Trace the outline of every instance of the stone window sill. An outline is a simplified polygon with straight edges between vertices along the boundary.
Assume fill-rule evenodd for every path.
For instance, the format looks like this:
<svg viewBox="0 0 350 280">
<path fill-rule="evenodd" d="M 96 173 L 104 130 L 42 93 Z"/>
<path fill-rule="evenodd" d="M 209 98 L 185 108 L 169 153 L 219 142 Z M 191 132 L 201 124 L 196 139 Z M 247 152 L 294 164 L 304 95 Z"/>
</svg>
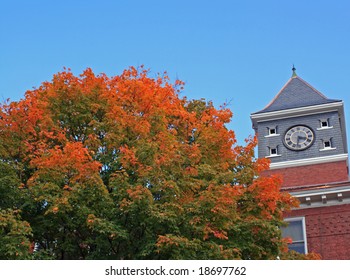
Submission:
<svg viewBox="0 0 350 280">
<path fill-rule="evenodd" d="M 328 127 L 325 127 L 317 128 L 317 130 L 324 130 L 331 129 L 334 127 L 332 126 Z"/>
<path fill-rule="evenodd" d="M 279 157 L 282 155 L 275 154 L 277 155 L 273 155 L 265 156 L 265 158 L 271 158 L 275 157 Z"/>
<path fill-rule="evenodd" d="M 271 134 L 263 136 L 266 138 L 271 137 L 280 136 L 280 134 Z"/>
<path fill-rule="evenodd" d="M 334 147 L 328 147 L 330 148 L 325 148 L 318 150 L 321 151 L 325 151 L 336 150 L 336 148 Z"/>
</svg>

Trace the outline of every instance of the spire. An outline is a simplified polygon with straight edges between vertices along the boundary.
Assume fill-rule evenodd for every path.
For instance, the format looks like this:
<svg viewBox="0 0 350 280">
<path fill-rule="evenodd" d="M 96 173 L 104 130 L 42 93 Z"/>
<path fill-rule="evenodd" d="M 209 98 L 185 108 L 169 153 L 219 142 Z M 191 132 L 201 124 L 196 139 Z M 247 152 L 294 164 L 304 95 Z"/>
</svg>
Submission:
<svg viewBox="0 0 350 280">
<path fill-rule="evenodd" d="M 292 74 L 292 78 L 297 77 L 296 70 L 296 69 L 293 63 L 293 68 L 292 69 L 293 73 Z"/>
</svg>

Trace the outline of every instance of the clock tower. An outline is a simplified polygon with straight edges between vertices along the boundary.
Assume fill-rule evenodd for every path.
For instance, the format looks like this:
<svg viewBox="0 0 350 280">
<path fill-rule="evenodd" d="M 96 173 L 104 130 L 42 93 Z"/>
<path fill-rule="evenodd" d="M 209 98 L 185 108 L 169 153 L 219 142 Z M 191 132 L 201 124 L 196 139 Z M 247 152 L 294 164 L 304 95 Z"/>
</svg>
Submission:
<svg viewBox="0 0 350 280">
<path fill-rule="evenodd" d="M 253 127 L 258 136 L 258 157 L 271 159 L 270 169 L 263 174 L 263 176 L 278 174 L 283 175 L 282 191 L 287 191 L 300 200 L 300 207 L 296 209 L 286 218 L 290 226 L 284 229 L 284 235 L 289 236 L 297 233 L 298 237 L 292 235 L 293 241 L 290 248 L 303 253 L 312 252 L 320 253 L 324 259 L 350 259 L 350 206 L 350 186 L 348 170 L 348 157 L 347 142 L 343 101 L 336 99 L 329 99 L 297 75 L 294 66 L 292 76 L 276 96 L 264 109 L 251 114 Z"/>
</svg>

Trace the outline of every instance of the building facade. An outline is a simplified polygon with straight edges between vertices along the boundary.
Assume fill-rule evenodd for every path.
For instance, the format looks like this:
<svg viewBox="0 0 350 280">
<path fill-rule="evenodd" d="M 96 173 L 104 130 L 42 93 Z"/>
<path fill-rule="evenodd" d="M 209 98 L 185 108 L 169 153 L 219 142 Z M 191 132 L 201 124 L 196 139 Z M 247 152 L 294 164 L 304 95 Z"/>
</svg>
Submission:
<svg viewBox="0 0 350 280">
<path fill-rule="evenodd" d="M 292 237 L 293 241 L 290 248 L 299 252 L 307 253 L 312 252 L 319 253 L 323 259 L 350 259 L 350 186 L 348 166 L 348 153 L 344 111 L 344 105 L 342 101 L 337 99 L 329 99 L 297 75 L 293 66 L 293 75 L 270 103 L 263 109 L 250 115 L 253 127 L 258 136 L 258 157 L 271 159 L 270 169 L 262 175 L 267 176 L 280 173 L 283 178 L 282 191 L 287 191 L 300 200 L 300 206 L 285 217 L 289 225 L 283 229 L 283 235 Z"/>
</svg>

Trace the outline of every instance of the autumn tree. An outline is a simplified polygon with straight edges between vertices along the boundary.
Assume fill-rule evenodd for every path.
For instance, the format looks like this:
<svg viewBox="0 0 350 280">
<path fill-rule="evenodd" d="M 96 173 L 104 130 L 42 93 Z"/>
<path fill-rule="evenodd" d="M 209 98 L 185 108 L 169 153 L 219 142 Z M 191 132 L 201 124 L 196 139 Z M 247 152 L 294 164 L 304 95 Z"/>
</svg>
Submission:
<svg viewBox="0 0 350 280">
<path fill-rule="evenodd" d="M 261 178 L 259 173 L 268 167 L 267 160 L 254 158 L 255 138 L 248 138 L 246 146 L 237 145 L 234 132 L 226 128 L 233 114 L 225 107 L 216 109 L 211 102 L 179 98 L 184 83 L 176 80 L 173 85 L 165 74 L 151 78 L 143 67 L 136 69 L 132 67 L 118 76 L 95 75 L 90 68 L 77 77 L 69 69 L 55 75 L 51 82 L 45 82 L 38 88 L 27 92 L 21 101 L 2 104 L 0 115 L 0 190 L 0 258 L 67 259 L 275 259 L 286 251 L 286 244 L 278 227 L 283 223 L 282 213 L 297 204 L 290 195 L 280 192 L 280 177 Z"/>
</svg>

